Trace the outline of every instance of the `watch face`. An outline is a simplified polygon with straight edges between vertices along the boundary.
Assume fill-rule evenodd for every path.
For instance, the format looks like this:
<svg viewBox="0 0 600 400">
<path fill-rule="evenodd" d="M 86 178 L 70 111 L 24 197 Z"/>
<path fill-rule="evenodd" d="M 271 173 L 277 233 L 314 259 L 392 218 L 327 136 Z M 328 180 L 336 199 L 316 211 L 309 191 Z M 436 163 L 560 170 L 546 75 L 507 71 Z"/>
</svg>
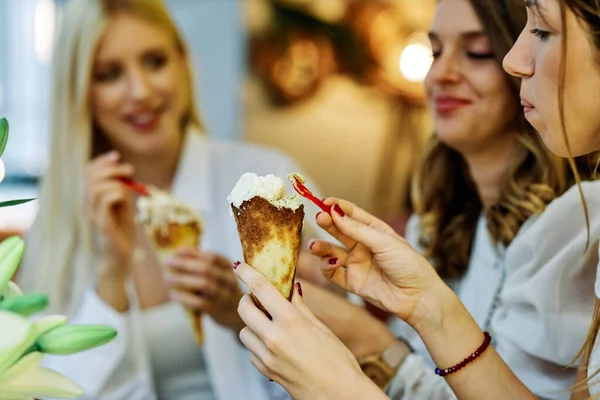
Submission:
<svg viewBox="0 0 600 400">
<path fill-rule="evenodd" d="M 372 363 L 367 363 L 361 366 L 364 373 L 376 384 L 381 388 L 385 387 L 388 382 L 390 377 L 388 373 L 380 366 L 376 364 Z"/>
</svg>

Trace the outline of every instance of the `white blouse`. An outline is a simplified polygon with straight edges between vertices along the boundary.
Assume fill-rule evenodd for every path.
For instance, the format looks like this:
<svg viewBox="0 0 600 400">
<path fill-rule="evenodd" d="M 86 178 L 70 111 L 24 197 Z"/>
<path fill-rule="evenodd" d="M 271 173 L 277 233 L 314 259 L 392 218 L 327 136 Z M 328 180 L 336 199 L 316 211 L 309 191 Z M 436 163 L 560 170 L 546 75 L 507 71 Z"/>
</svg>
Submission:
<svg viewBox="0 0 600 400">
<path fill-rule="evenodd" d="M 205 372 L 207 370 L 205 357 L 202 350 L 198 348 L 193 334 L 189 326 L 189 320 L 180 304 L 176 302 L 170 302 L 141 311 L 142 328 L 145 334 L 155 389 L 159 399 L 196 400 L 216 400 L 214 395 L 209 377 Z"/>
<path fill-rule="evenodd" d="M 600 373 L 596 374 L 600 369 L 600 334 L 595 341 L 594 347 L 589 359 L 588 364 L 588 382 L 590 395 L 594 398 L 600 394 Z M 598 264 L 598 267 L 595 284 L 595 292 L 596 296 L 600 301 L 600 264 Z M 600 192 L 596 198 L 600 200 Z"/>
<path fill-rule="evenodd" d="M 45 362 L 47 366 L 70 377 L 84 389 L 84 399 L 129 400 L 167 399 L 172 400 L 225 400 L 240 399 L 257 400 L 289 398 L 280 386 L 269 382 L 249 363 L 249 354 L 232 331 L 217 324 L 206 314 L 203 319 L 205 345 L 200 350 L 193 342 L 191 328 L 179 304 L 168 303 L 153 309 L 142 311 L 136 304 L 134 292 L 130 291 L 131 306 L 128 312 L 120 314 L 105 304 L 97 295 L 90 282 L 76 313 L 69 318 L 71 323 L 106 324 L 116 328 L 119 334 L 114 341 L 102 347 L 71 356 L 47 356 Z M 202 249 L 219 253 L 233 260 L 243 260 L 239 237 L 227 200 L 228 194 L 243 173 L 254 172 L 260 175 L 271 173 L 284 178 L 288 172 L 301 172 L 291 159 L 278 152 L 247 143 L 219 141 L 190 131 L 173 185 L 173 194 L 189 204 L 195 206 L 204 219 L 205 229 L 201 243 Z M 306 227 L 312 230 L 311 235 L 320 232 L 313 216 L 318 212 L 314 206 L 306 204 Z M 289 184 L 288 193 L 294 191 Z"/>
<path fill-rule="evenodd" d="M 600 212 L 590 212 L 592 243 L 585 255 L 586 229 L 583 211 L 577 188 L 573 187 L 562 196 L 554 200 L 541 215 L 529 218 L 511 244 L 505 249 L 492 243 L 483 217 L 479 220 L 468 271 L 459 282 L 449 282 L 481 328 L 490 331 L 497 351 L 520 380 L 538 396 L 545 399 L 570 399 L 569 389 L 574 382 L 576 366 L 567 368 L 582 345 L 590 323 L 595 300 L 593 293 L 598 255 L 598 244 L 596 240 L 600 232 Z M 394 321 L 392 328 L 395 332 L 408 338 L 416 351 L 401 367 L 387 391 L 393 399 L 454 399 L 445 381 L 433 374 L 434 365 L 424 345 L 413 330 L 401 321 Z M 418 221 L 412 217 L 406 235 L 414 247 L 418 236 Z M 583 186 L 587 199 L 600 190 L 600 182 L 585 182 Z"/>
</svg>

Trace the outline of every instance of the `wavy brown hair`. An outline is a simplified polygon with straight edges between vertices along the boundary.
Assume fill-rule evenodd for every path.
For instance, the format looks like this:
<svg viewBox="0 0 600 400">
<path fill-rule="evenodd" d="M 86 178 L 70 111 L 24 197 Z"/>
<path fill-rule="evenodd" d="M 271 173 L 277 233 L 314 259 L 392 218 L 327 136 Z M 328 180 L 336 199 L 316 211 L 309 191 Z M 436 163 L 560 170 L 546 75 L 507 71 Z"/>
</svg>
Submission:
<svg viewBox="0 0 600 400">
<path fill-rule="evenodd" d="M 433 264 L 442 278 L 459 278 L 467 271 L 478 219 L 482 211 L 482 204 L 465 160 L 460 153 L 442 142 L 434 135 L 431 139 L 413 179 L 412 195 L 415 212 L 420 216 L 421 235 L 419 241 L 424 250 L 424 254 Z M 492 239 L 497 243 L 508 245 L 528 218 L 542 212 L 550 201 L 565 191 L 569 180 L 565 161 L 551 154 L 544 145 L 540 137 L 527 122 L 522 113 L 517 112 L 509 128 L 516 133 L 517 145 L 509 165 L 507 178 L 501 189 L 501 198 L 486 213 L 487 223 Z M 513 45 L 526 24 L 526 12 L 522 0 L 469 0 L 479 19 L 490 41 L 497 62 L 500 66 L 504 57 Z M 510 86 L 515 103 L 519 103 L 520 79 L 506 75 L 506 84 Z"/>
</svg>

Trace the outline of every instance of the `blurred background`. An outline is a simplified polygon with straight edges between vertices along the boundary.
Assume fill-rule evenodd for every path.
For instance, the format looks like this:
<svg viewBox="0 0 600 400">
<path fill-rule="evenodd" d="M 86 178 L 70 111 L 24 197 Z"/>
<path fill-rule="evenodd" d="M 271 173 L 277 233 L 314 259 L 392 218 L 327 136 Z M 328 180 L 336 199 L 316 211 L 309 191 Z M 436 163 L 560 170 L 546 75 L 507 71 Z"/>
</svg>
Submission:
<svg viewBox="0 0 600 400">
<path fill-rule="evenodd" d="M 409 176 L 432 129 L 420 86 L 432 60 L 426 35 L 436 0 L 166 0 L 191 49 L 201 112 L 210 134 L 228 140 L 245 140 L 277 148 L 291 155 L 319 186 L 323 194 L 347 198 L 392 223 L 401 231 L 410 206 L 408 198 Z M 0 116 L 8 118 L 12 132 L 4 158 L 8 176 L 0 187 L 0 200 L 36 196 L 38 180 L 45 172 L 47 158 L 51 53 L 54 35 L 60 24 L 61 10 L 69 0 L 0 0 Z M 36 216 L 36 202 L 2 210 L 0 228 L 4 234 L 26 230 Z"/>
</svg>

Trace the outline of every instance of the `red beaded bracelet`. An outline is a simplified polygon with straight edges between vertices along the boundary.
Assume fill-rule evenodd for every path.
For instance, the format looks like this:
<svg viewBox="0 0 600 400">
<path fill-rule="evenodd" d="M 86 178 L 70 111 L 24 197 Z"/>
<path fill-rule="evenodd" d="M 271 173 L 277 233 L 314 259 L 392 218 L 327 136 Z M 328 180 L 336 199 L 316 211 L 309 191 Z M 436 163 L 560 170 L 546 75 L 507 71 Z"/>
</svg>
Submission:
<svg viewBox="0 0 600 400">
<path fill-rule="evenodd" d="M 487 348 L 491 342 L 491 336 L 489 332 L 484 332 L 484 341 L 482 345 L 473 353 L 466 358 L 461 362 L 449 368 L 445 369 L 436 368 L 435 373 L 440 376 L 443 377 L 458 371 L 478 358 Z"/>
</svg>

